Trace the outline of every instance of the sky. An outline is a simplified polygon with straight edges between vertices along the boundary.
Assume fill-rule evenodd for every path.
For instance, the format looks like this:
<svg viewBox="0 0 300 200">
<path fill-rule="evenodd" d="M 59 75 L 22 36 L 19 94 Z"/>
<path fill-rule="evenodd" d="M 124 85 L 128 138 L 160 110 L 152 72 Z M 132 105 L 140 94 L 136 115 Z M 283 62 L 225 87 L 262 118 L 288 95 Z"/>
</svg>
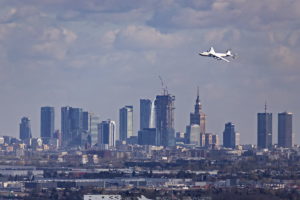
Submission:
<svg viewBox="0 0 300 200">
<path fill-rule="evenodd" d="M 299 104 L 300 94 L 300 29 L 300 0 L 255 0 L 251 1 L 241 0 L 142 0 L 25 0 L 0 0 L 0 135 L 18 136 L 20 119 L 24 116 L 30 117 L 33 135 L 37 138 L 40 134 L 40 106 L 54 106 L 56 114 L 56 129 L 60 129 L 60 107 L 65 106 L 80 107 L 99 116 L 101 120 L 111 119 L 118 121 L 119 108 L 128 105 L 134 105 L 134 130 L 139 131 L 139 99 L 144 98 L 154 99 L 162 91 L 159 76 L 161 76 L 170 93 L 176 97 L 175 124 L 176 131 L 184 131 L 189 122 L 189 113 L 193 111 L 198 87 L 203 110 L 207 115 L 207 132 L 217 133 L 221 138 L 225 122 L 233 122 L 241 136 L 241 144 L 256 143 L 256 116 L 258 112 L 263 112 L 265 101 L 268 105 L 268 111 L 273 113 L 273 142 L 277 143 L 277 112 L 289 111 L 293 113 L 295 143 L 300 144 Z M 198 52 L 208 50 L 212 45 L 216 51 L 223 52 L 230 48 L 233 52 L 238 54 L 238 58 L 229 63 L 199 56 Z"/>
</svg>

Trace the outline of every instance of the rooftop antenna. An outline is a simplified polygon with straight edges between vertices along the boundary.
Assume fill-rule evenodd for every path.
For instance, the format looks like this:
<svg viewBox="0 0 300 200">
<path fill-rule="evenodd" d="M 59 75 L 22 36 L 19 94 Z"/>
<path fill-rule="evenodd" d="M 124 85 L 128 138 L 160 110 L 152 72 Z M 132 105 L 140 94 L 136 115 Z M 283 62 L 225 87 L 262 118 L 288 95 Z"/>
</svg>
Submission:
<svg viewBox="0 0 300 200">
<path fill-rule="evenodd" d="M 164 95 L 168 94 L 167 86 L 165 86 L 163 80 L 161 76 L 159 76 L 159 80 L 160 78 L 162 88 L 163 94 Z"/>
<path fill-rule="evenodd" d="M 267 101 L 265 101 L 265 113 L 267 113 Z"/>
</svg>

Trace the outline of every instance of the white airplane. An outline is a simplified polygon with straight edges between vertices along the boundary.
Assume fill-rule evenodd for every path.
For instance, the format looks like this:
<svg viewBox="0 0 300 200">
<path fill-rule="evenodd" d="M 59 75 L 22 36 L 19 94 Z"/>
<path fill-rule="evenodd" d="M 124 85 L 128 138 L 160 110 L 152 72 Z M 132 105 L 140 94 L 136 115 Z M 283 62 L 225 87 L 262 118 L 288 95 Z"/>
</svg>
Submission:
<svg viewBox="0 0 300 200">
<path fill-rule="evenodd" d="M 237 57 L 233 54 L 232 54 L 230 50 L 227 50 L 226 53 L 219 53 L 215 52 L 214 48 L 212 46 L 209 51 L 204 51 L 206 52 L 199 53 L 199 55 L 204 56 L 212 57 L 218 60 L 223 60 L 227 62 L 231 62 L 223 57 L 231 57 L 233 58 Z"/>
</svg>

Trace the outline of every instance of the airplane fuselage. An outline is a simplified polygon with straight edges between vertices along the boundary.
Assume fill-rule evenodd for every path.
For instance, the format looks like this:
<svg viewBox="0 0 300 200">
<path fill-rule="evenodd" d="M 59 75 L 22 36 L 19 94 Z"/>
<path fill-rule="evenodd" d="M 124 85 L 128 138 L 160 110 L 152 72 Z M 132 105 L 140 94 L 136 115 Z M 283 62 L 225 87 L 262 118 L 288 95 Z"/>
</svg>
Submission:
<svg viewBox="0 0 300 200">
<path fill-rule="evenodd" d="M 223 57 L 233 57 L 234 59 L 234 55 L 232 54 L 231 53 L 229 50 L 225 53 L 216 53 L 213 48 L 212 46 L 209 51 L 207 51 L 199 53 L 199 55 L 208 57 L 212 57 L 218 60 L 222 60 L 228 62 L 230 61 L 226 59 Z"/>
</svg>

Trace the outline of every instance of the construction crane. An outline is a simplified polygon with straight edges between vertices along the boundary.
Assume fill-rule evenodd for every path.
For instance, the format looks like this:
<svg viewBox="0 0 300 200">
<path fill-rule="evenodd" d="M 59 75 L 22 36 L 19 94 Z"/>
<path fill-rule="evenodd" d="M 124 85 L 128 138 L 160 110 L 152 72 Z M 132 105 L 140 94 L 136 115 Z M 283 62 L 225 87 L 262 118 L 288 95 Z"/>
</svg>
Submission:
<svg viewBox="0 0 300 200">
<path fill-rule="evenodd" d="M 161 76 L 158 76 L 161 82 L 162 89 L 163 95 L 167 95 L 168 94 L 168 90 L 166 84 L 165 86 L 163 80 Z"/>
</svg>

